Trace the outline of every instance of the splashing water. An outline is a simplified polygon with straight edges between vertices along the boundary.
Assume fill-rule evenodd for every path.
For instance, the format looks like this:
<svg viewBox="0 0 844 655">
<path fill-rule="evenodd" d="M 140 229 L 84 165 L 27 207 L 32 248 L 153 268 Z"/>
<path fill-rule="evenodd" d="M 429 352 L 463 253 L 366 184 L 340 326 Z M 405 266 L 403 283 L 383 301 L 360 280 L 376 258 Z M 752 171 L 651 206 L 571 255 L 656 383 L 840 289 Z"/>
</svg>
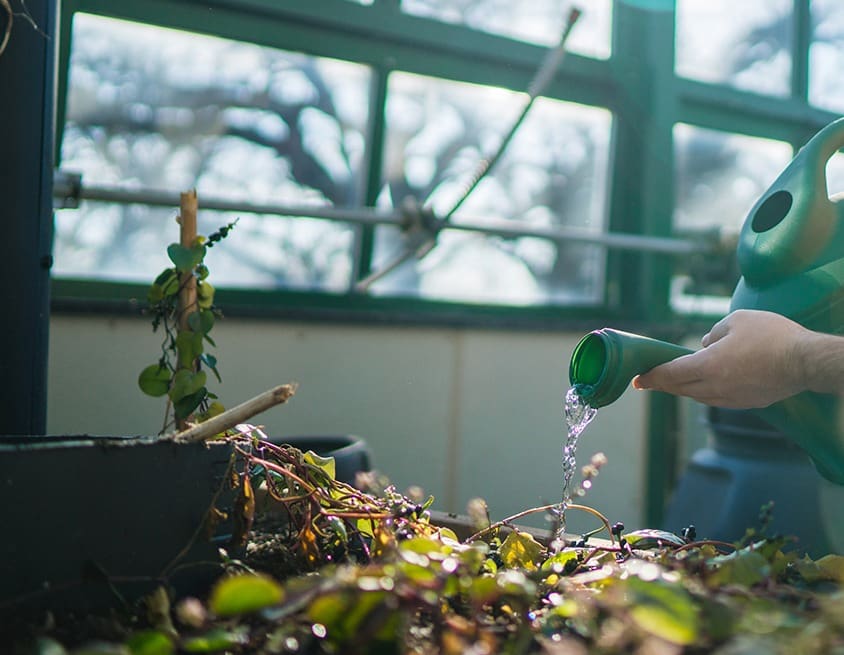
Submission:
<svg viewBox="0 0 844 655">
<path fill-rule="evenodd" d="M 566 522 L 565 517 L 566 509 L 571 500 L 571 484 L 576 468 L 576 449 L 579 437 L 597 413 L 596 409 L 588 405 L 581 397 L 574 387 L 565 394 L 565 417 L 567 429 L 567 434 L 563 449 L 562 457 L 563 479 L 562 498 L 557 513 L 559 517 L 559 526 L 554 541 L 557 546 L 561 547 L 565 545 Z"/>
</svg>

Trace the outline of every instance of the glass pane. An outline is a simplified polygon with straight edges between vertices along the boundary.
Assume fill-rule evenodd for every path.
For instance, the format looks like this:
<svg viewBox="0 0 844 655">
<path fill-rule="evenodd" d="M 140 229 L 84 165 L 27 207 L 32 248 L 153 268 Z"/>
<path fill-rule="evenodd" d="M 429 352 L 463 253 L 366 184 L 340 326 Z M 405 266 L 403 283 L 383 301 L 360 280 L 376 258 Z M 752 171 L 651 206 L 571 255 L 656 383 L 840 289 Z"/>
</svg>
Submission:
<svg viewBox="0 0 844 655">
<path fill-rule="evenodd" d="M 844 5 L 838 0 L 811 0 L 812 38 L 809 54 L 809 99 L 814 105 L 834 111 L 844 111 L 844 85 L 842 81 L 841 72 L 844 65 Z"/>
<path fill-rule="evenodd" d="M 172 218 L 178 210 L 178 192 L 196 188 L 200 197 L 286 205 L 360 205 L 369 72 L 365 67 L 216 38 L 77 13 L 74 17 L 66 125 L 62 146 L 62 168 L 83 173 L 83 184 L 173 191 L 174 210 L 164 211 L 138 205 L 85 203 L 79 210 L 62 211 L 57 218 L 55 274 L 115 279 L 149 279 L 164 266 L 154 262 L 157 249 L 178 238 Z M 237 227 L 218 250 L 230 250 L 212 271 L 217 285 L 344 289 L 349 283 L 353 229 L 341 223 L 243 214 Z M 210 220 L 212 231 L 235 216 L 217 216 Z"/>
<path fill-rule="evenodd" d="M 528 2 L 513 2 L 509 0 L 401 0 L 402 10 L 407 13 L 432 18 L 446 22 L 462 24 L 474 29 L 542 45 L 557 46 L 572 4 L 555 0 L 532 0 Z M 582 9 L 582 13 L 567 42 L 567 49 L 582 55 L 606 59 L 611 55 L 612 0 L 592 0 Z"/>
<path fill-rule="evenodd" d="M 746 0 L 738 4 L 734 0 L 677 0 L 676 27 L 676 71 L 679 75 L 704 82 L 726 84 L 741 89 L 771 95 L 789 95 L 790 89 L 793 7 L 793 0 Z"/>
<path fill-rule="evenodd" d="M 717 234 L 723 243 L 733 243 L 750 209 L 789 163 L 793 153 L 789 143 L 751 137 L 681 124 L 674 126 L 675 190 L 674 231 L 680 235 L 695 237 L 707 232 Z M 699 312 L 724 311 L 738 276 L 732 247 L 728 247 L 722 258 L 694 257 L 678 260 L 678 273 L 674 280 L 672 303 L 676 310 Z M 721 296 L 717 300 L 706 296 Z"/>
<path fill-rule="evenodd" d="M 519 228 L 576 228 L 597 234 L 604 231 L 611 116 L 607 110 L 541 99 L 534 106 L 500 160 L 453 216 L 454 224 L 491 224 L 497 222 Z M 481 160 L 493 154 L 526 100 L 524 95 L 500 89 L 431 79 L 407 74 L 393 74 L 390 80 L 387 109 L 387 130 L 384 186 L 378 203 L 388 206 L 424 205 L 438 216 L 447 215 L 468 188 Z M 556 242 L 535 237 L 505 239 L 461 231 L 443 231 L 435 248 L 421 261 L 412 261 L 385 277 L 373 287 L 376 292 L 475 302 L 523 304 L 545 302 L 599 303 L 603 289 L 604 251 L 600 246 Z M 375 270 L 390 262 L 407 245 L 396 228 L 382 228 L 376 233 Z"/>
</svg>

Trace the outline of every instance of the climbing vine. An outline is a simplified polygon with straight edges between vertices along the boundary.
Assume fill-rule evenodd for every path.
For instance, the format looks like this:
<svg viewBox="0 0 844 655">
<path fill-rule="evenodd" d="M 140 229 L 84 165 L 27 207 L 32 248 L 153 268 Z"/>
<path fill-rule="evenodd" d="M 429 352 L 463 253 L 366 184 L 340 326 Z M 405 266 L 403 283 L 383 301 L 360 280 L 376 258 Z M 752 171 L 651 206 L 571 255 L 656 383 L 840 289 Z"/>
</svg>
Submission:
<svg viewBox="0 0 844 655">
<path fill-rule="evenodd" d="M 209 272 L 205 259 L 208 250 L 227 236 L 237 221 L 222 227 L 207 237 L 200 235 L 194 236 L 185 244 L 171 243 L 166 252 L 173 265 L 160 273 L 151 285 L 147 295 L 148 311 L 154 331 L 162 330 L 164 334 L 159 361 L 142 369 L 138 379 L 139 388 L 146 394 L 155 397 L 169 397 L 162 433 L 172 426 L 184 428 L 189 418 L 198 423 L 223 412 L 224 408 L 215 394 L 208 390 L 206 369 L 214 375 L 218 382 L 222 381 L 217 365 L 217 358 L 206 350 L 206 344 L 216 348 L 211 332 L 219 313 L 214 304 L 215 289 L 208 280 Z"/>
</svg>

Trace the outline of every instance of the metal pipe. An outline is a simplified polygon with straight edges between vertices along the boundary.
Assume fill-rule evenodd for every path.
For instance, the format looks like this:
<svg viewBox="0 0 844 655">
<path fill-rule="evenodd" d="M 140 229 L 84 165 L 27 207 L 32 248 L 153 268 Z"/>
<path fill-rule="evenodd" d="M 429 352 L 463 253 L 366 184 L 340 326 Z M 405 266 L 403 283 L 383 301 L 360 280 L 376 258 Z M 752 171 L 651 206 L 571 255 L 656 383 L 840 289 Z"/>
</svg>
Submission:
<svg viewBox="0 0 844 655">
<path fill-rule="evenodd" d="M 546 239 L 561 243 L 572 242 L 599 245 L 616 250 L 628 250 L 681 256 L 698 253 L 706 253 L 715 251 L 714 246 L 705 240 L 692 240 L 619 233 L 596 233 L 573 227 L 544 228 L 540 227 L 516 227 L 503 221 L 487 220 L 484 224 L 450 223 L 447 229 L 469 231 L 508 238 L 533 237 Z"/>
<path fill-rule="evenodd" d="M 506 238 L 532 237 L 545 239 L 560 243 L 573 242 L 602 246 L 616 250 L 638 251 L 681 256 L 716 251 L 715 245 L 707 239 L 694 240 L 620 233 L 598 233 L 575 227 L 538 227 L 515 225 L 508 221 L 487 219 L 482 221 L 461 216 L 459 223 L 450 222 L 441 229 L 466 231 Z M 208 210 L 312 218 L 366 225 L 392 225 L 401 229 L 409 223 L 408 212 L 378 210 L 374 208 L 348 208 L 325 206 L 290 206 L 268 203 L 259 203 L 200 196 L 198 208 Z M 77 207 L 80 200 L 86 200 L 176 208 L 179 204 L 179 193 L 150 189 L 131 189 L 116 187 L 82 185 L 79 176 L 57 172 L 54 184 L 54 197 L 61 208 Z"/>
<path fill-rule="evenodd" d="M 366 208 L 339 208 L 331 206 L 303 206 L 299 207 L 269 203 L 252 203 L 244 201 L 209 197 L 205 195 L 199 197 L 199 208 L 207 210 L 242 213 L 265 214 L 283 216 L 315 218 L 372 225 L 383 224 L 397 224 L 401 220 L 396 213 L 385 213 Z M 153 189 L 133 189 L 118 187 L 81 185 L 81 179 L 76 175 L 58 171 L 54 184 L 54 198 L 58 201 L 57 208 L 76 208 L 81 200 L 175 208 L 179 207 L 179 193 Z"/>
</svg>

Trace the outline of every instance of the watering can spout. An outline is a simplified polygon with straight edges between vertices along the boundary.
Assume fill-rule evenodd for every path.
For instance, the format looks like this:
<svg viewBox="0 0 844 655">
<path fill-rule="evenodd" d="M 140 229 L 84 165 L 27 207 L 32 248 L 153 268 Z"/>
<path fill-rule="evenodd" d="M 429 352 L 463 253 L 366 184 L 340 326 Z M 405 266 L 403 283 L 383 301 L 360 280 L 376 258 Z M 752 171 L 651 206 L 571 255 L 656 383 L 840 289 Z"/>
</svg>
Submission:
<svg viewBox="0 0 844 655">
<path fill-rule="evenodd" d="M 569 381 L 583 400 L 596 409 L 610 404 L 621 396 L 635 376 L 661 364 L 693 351 L 678 345 L 609 328 L 605 328 L 588 333 L 582 338 L 573 351 L 569 369 Z"/>
</svg>

